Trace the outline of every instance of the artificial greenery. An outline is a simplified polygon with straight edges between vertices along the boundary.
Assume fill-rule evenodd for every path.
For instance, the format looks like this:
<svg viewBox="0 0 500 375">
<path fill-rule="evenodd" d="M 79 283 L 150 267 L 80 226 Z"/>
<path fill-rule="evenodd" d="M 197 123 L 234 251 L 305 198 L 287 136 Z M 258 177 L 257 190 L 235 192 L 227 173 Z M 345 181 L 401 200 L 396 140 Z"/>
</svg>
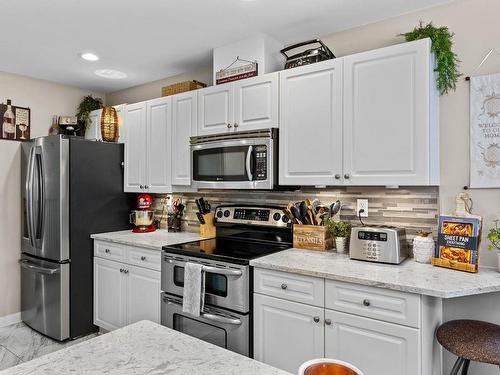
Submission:
<svg viewBox="0 0 500 375">
<path fill-rule="evenodd" d="M 490 229 L 489 233 L 488 234 L 488 239 L 490 240 L 492 244 L 488 246 L 489 251 L 490 250 L 494 250 L 495 248 L 500 251 L 500 228 L 498 225 L 498 220 L 496 220 L 495 223 L 495 228 Z"/>
<path fill-rule="evenodd" d="M 350 237 L 351 229 L 352 226 L 351 223 L 342 221 L 334 221 L 334 220 L 330 218 L 326 220 L 325 225 L 327 232 L 333 237 Z"/>
<path fill-rule="evenodd" d="M 458 69 L 459 60 L 457 54 L 452 50 L 454 33 L 451 33 L 447 27 L 436 27 L 431 23 L 424 25 L 421 20 L 419 26 L 413 30 L 402 35 L 405 37 L 406 41 L 412 41 L 426 38 L 430 38 L 432 42 L 431 50 L 434 52 L 436 59 L 436 67 L 434 70 L 437 74 L 437 86 L 441 95 L 447 94 L 451 90 L 455 91 L 458 79 L 461 75 Z"/>
<path fill-rule="evenodd" d="M 103 108 L 103 100 L 100 98 L 95 98 L 91 95 L 86 95 L 82 100 L 78 107 L 77 113 L 77 117 L 79 121 L 81 126 L 83 127 L 82 131 L 84 132 L 86 127 L 89 122 L 90 116 L 91 111 Z"/>
</svg>

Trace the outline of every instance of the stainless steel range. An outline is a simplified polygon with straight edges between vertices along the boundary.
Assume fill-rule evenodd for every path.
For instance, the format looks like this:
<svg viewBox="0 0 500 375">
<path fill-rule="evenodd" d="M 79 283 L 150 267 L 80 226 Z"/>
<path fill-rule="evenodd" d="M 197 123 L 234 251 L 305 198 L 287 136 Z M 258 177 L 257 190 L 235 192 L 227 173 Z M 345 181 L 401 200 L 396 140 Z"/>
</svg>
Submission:
<svg viewBox="0 0 500 375">
<path fill-rule="evenodd" d="M 161 323 L 166 326 L 247 356 L 252 356 L 252 316 L 252 269 L 249 265 L 249 260 L 291 247 L 292 239 L 291 225 L 283 212 L 282 208 L 266 206 L 262 207 L 248 206 L 219 206 L 215 211 L 217 234 L 216 238 L 163 247 L 161 283 L 162 288 Z M 184 281 L 184 267 L 187 262 L 202 263 L 205 274 L 205 307 L 199 317 L 182 312 L 182 301 Z"/>
</svg>

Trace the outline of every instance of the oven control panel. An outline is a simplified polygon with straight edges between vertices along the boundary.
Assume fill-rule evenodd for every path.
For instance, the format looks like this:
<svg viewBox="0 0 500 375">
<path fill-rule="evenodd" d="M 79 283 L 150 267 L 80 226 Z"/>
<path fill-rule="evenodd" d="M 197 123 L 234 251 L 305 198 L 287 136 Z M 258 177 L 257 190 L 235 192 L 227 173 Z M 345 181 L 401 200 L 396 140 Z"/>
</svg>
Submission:
<svg viewBox="0 0 500 375">
<path fill-rule="evenodd" d="M 290 222 L 288 218 L 284 213 L 282 209 L 275 207 L 226 206 L 220 206 L 216 208 L 215 215 L 216 223 L 227 223 L 253 225 L 262 225 L 278 227 L 285 227 L 290 225 Z"/>
</svg>

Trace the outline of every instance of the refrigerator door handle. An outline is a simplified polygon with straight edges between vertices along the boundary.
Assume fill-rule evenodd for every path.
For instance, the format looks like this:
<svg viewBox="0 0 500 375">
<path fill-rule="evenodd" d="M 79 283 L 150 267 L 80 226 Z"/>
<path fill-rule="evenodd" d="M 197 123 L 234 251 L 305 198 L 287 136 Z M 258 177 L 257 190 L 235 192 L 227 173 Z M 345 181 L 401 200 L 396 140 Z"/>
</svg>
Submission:
<svg viewBox="0 0 500 375">
<path fill-rule="evenodd" d="M 36 207 L 37 211 L 36 220 L 36 224 L 34 234 L 34 241 L 37 246 L 37 248 L 41 248 L 42 244 L 41 245 L 43 226 L 44 211 L 45 193 L 45 180 L 43 164 L 43 156 L 41 147 L 37 145 L 36 149 L 35 154 L 37 177 L 37 188 Z"/>
<path fill-rule="evenodd" d="M 60 272 L 60 268 L 49 268 L 38 266 L 25 259 L 20 259 L 19 262 L 21 266 L 21 267 L 33 270 L 34 271 L 41 273 L 52 275 Z"/>
<path fill-rule="evenodd" d="M 26 184 L 25 188 L 27 201 L 27 226 L 29 241 L 31 246 L 35 247 L 33 230 L 34 226 L 33 203 L 33 177 L 34 167 L 35 149 L 33 146 L 30 150 L 27 172 Z"/>
</svg>

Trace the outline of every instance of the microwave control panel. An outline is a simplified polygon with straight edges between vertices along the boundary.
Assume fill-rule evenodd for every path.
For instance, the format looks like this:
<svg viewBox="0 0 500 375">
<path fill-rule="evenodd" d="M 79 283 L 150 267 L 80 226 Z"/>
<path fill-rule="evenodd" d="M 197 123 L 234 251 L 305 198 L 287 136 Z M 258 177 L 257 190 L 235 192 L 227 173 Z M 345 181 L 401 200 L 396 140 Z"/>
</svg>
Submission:
<svg viewBox="0 0 500 375">
<path fill-rule="evenodd" d="M 255 159 L 256 163 L 254 180 L 266 180 L 267 178 L 267 146 L 263 145 L 259 145 L 254 147 Z"/>
</svg>

